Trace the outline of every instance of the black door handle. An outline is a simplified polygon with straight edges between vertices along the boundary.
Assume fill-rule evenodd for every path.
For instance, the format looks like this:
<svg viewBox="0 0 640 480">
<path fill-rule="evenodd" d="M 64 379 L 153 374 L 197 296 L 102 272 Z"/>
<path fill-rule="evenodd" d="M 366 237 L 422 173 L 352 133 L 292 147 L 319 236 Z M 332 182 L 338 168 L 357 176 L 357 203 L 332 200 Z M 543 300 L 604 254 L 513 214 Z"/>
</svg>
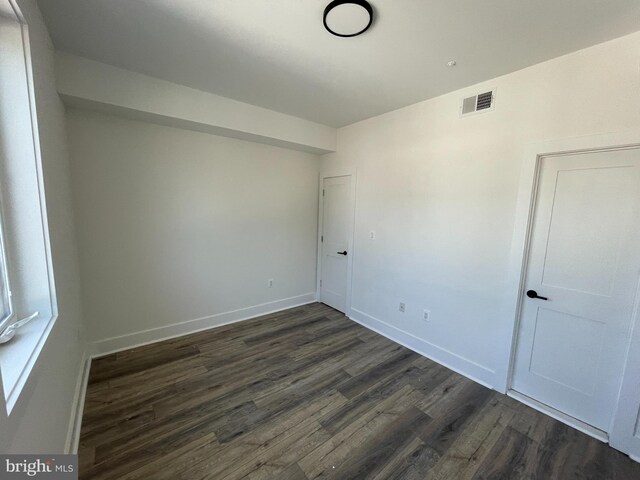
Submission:
<svg viewBox="0 0 640 480">
<path fill-rule="evenodd" d="M 547 297 L 539 296 L 535 290 L 528 290 L 526 293 L 527 297 L 534 299 L 547 300 L 549 299 Z"/>
<path fill-rule="evenodd" d="M 337 252 L 337 254 L 345 256 L 347 255 L 347 251 L 346 250 L 342 252 Z"/>
</svg>

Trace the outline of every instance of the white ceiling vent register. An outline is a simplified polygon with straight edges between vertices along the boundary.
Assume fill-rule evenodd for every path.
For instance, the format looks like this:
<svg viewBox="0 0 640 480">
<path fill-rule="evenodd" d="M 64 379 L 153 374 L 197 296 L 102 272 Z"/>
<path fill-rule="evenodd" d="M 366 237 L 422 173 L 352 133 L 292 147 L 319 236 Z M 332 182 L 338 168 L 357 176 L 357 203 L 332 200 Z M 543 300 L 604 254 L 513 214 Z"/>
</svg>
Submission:
<svg viewBox="0 0 640 480">
<path fill-rule="evenodd" d="M 461 107 L 461 115 L 464 116 L 472 114 L 490 111 L 494 110 L 495 104 L 495 89 L 490 91 L 485 92 L 469 97 L 463 99 Z"/>
</svg>

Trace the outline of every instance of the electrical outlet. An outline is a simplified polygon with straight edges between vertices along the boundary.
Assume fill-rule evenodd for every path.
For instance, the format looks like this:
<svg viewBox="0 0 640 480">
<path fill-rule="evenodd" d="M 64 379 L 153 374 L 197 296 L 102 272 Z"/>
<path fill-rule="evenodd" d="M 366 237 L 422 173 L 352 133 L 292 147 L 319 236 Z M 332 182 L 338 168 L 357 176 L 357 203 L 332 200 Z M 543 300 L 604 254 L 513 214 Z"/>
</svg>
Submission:
<svg viewBox="0 0 640 480">
<path fill-rule="evenodd" d="M 430 311 L 425 309 L 424 311 L 423 309 L 423 320 L 428 322 L 429 320 L 430 322 Z"/>
<path fill-rule="evenodd" d="M 399 311 L 403 313 L 405 312 L 405 304 L 404 302 L 400 302 L 399 305 Z"/>
<path fill-rule="evenodd" d="M 268 287 L 268 288 L 272 288 L 273 287 L 274 279 L 268 279 L 267 283 Z"/>
</svg>

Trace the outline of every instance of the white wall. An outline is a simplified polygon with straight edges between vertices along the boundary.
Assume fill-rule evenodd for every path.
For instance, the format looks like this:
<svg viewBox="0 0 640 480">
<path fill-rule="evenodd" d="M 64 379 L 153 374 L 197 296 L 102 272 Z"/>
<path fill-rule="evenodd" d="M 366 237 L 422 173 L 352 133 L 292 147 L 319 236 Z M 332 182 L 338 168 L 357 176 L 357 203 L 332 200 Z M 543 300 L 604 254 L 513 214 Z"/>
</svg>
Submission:
<svg viewBox="0 0 640 480">
<path fill-rule="evenodd" d="M 49 453 L 64 452 L 67 447 L 68 433 L 74 419 L 74 399 L 84 351 L 84 342 L 82 336 L 79 270 L 71 203 L 68 156 L 66 137 L 64 108 L 58 97 L 55 87 L 53 47 L 35 0 L 20 0 L 19 4 L 29 26 L 34 83 L 40 141 L 50 240 L 59 315 L 55 325 L 24 389 L 9 418 L 0 418 L 0 451 L 20 453 Z"/>
<path fill-rule="evenodd" d="M 58 51 L 56 63 L 57 88 L 66 104 L 115 114 L 139 120 L 283 147 L 317 154 L 335 151 L 336 141 L 336 129 L 331 127 L 173 83 Z"/>
<path fill-rule="evenodd" d="M 510 344 L 513 320 L 508 314 L 508 268 L 521 163 L 526 144 L 550 139 L 640 129 L 640 32 L 471 87 L 339 129 L 337 153 L 323 156 L 323 170 L 328 172 L 342 165 L 356 165 L 358 172 L 352 307 L 352 317 L 387 332 L 488 385 L 500 385 L 506 370 L 505 353 Z M 460 119 L 458 108 L 462 98 L 497 86 L 496 111 Z M 423 308 L 431 311 L 431 322 L 421 321 Z M 406 314 L 398 311 L 398 302 L 406 301 Z M 369 230 L 376 230 L 376 240 L 368 239 Z"/>
<path fill-rule="evenodd" d="M 229 318 L 213 316 L 268 303 L 262 310 L 289 305 L 269 303 L 294 297 L 293 301 L 311 300 L 315 287 L 318 156 L 265 145 L 135 121 L 82 110 L 69 109 L 67 115 L 71 151 L 75 208 L 77 213 L 85 312 L 93 341 L 100 341 L 119 336 L 126 337 L 101 344 L 101 351 L 127 346 L 173 334 L 218 324 Z M 131 335 L 145 330 L 168 326 L 202 317 L 206 319 L 181 329 L 164 329 L 146 334 Z M 275 280 L 273 288 L 266 288 L 269 277 Z M 249 310 L 238 316 L 249 316 L 257 311 Z"/>
</svg>

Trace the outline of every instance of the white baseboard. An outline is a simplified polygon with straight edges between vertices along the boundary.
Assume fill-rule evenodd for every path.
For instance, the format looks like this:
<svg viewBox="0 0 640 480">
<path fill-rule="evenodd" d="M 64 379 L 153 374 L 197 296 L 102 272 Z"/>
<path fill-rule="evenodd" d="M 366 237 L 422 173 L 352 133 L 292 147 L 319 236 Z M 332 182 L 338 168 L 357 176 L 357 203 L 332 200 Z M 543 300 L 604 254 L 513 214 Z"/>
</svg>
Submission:
<svg viewBox="0 0 640 480">
<path fill-rule="evenodd" d="M 349 318 L 366 327 L 386 337 L 391 340 L 404 346 L 476 382 L 494 390 L 496 372 L 465 358 L 437 346 L 376 318 L 356 309 L 352 308 L 350 312 Z"/>
<path fill-rule="evenodd" d="M 191 320 L 181 322 L 165 326 L 136 332 L 93 342 L 92 347 L 92 357 L 95 358 L 120 351 L 190 334 L 209 329 L 245 320 L 310 303 L 316 302 L 316 294 L 314 292 L 262 304 Z"/>
<path fill-rule="evenodd" d="M 80 433 L 86 394 L 91 363 L 91 357 L 88 351 L 84 353 L 75 391 L 65 448 L 65 452 L 71 454 L 77 454 L 80 437 Z"/>
</svg>

